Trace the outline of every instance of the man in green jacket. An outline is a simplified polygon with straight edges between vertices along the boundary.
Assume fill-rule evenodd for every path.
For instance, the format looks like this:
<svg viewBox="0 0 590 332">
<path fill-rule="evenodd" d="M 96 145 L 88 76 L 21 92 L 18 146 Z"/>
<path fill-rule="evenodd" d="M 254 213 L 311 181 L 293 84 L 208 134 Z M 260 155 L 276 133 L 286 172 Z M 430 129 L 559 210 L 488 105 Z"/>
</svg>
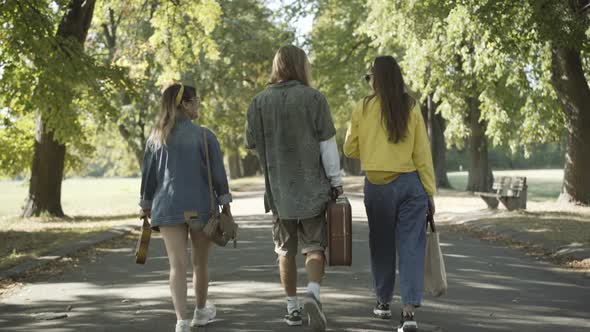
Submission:
<svg viewBox="0 0 590 332">
<path fill-rule="evenodd" d="M 247 113 L 246 135 L 248 148 L 256 150 L 265 174 L 265 210 L 273 212 L 273 238 L 279 261 L 281 281 L 287 296 L 287 313 L 284 321 L 291 326 L 302 325 L 301 308 L 297 299 L 297 271 L 295 257 L 299 249 L 306 257 L 306 268 L 309 281 L 304 303 L 313 331 L 325 331 L 327 322 L 320 303 L 320 283 L 324 273 L 324 250 L 326 245 L 325 212 L 327 202 L 334 196 L 342 193 L 339 159 L 335 138 L 336 133 L 326 98 L 318 91 L 310 87 L 310 66 L 305 52 L 294 46 L 284 46 L 278 50 L 274 59 L 270 86 L 253 98 Z"/>
</svg>

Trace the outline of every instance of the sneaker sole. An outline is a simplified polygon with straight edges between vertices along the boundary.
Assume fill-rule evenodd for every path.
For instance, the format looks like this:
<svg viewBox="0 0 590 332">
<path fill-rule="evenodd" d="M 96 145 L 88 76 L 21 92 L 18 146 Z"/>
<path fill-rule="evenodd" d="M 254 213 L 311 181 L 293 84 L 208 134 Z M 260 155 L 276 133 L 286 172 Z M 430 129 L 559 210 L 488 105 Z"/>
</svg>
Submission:
<svg viewBox="0 0 590 332">
<path fill-rule="evenodd" d="M 192 320 L 190 326 L 193 327 L 202 327 L 207 325 L 212 322 L 215 318 L 215 316 L 213 316 L 213 317 L 206 321 L 204 321 Z"/>
<path fill-rule="evenodd" d="M 304 308 L 307 313 L 309 317 L 309 323 L 311 327 L 313 332 L 325 332 L 327 323 L 326 318 L 316 302 L 311 300 L 304 303 Z"/>
<path fill-rule="evenodd" d="M 292 326 L 299 326 L 303 325 L 302 319 L 301 321 L 291 321 L 287 319 L 284 319 L 284 321 L 287 325 Z"/>
<path fill-rule="evenodd" d="M 405 328 L 401 328 L 401 327 L 396 330 L 399 332 L 418 332 L 418 328 L 417 325 L 415 326 L 406 326 Z"/>
<path fill-rule="evenodd" d="M 208 325 L 210 321 L 202 322 L 197 321 L 193 320 L 190 325 L 192 327 L 202 327 Z"/>
<path fill-rule="evenodd" d="M 192 320 L 190 324 L 191 327 L 202 327 L 207 325 L 213 321 L 215 319 L 216 315 L 216 309 L 213 310 L 211 317 L 206 321 L 199 321 L 195 319 Z"/>
<path fill-rule="evenodd" d="M 412 327 L 408 328 L 402 329 L 404 328 L 398 328 L 398 332 L 418 332 L 418 329 L 414 327 Z"/>
<path fill-rule="evenodd" d="M 376 318 L 385 319 L 390 319 L 392 316 L 390 311 L 387 311 L 375 309 L 374 308 L 373 313 Z"/>
</svg>

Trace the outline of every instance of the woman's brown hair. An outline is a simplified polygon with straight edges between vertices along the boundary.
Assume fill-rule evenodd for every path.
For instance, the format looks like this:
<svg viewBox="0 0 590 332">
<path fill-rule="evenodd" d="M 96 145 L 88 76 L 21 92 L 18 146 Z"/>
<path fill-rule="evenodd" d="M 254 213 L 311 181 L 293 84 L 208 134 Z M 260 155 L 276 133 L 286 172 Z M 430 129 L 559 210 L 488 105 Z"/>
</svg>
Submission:
<svg viewBox="0 0 590 332">
<path fill-rule="evenodd" d="M 397 143 L 406 137 L 409 117 L 411 111 L 417 102 L 405 91 L 405 85 L 400 67 L 395 59 L 391 56 L 380 56 L 375 59 L 371 69 L 373 77 L 373 82 L 374 94 L 365 98 L 364 103 L 365 109 L 368 102 L 376 97 L 380 100 L 382 120 L 388 132 L 388 137 L 390 142 Z"/>
<path fill-rule="evenodd" d="M 149 137 L 148 142 L 153 145 L 156 150 L 166 144 L 167 139 L 175 124 L 177 112 L 181 111 L 182 103 L 190 101 L 196 97 L 196 89 L 191 86 L 187 86 L 180 84 L 172 84 L 165 89 L 162 96 L 161 101 L 160 113 L 156 124 Z"/>
</svg>

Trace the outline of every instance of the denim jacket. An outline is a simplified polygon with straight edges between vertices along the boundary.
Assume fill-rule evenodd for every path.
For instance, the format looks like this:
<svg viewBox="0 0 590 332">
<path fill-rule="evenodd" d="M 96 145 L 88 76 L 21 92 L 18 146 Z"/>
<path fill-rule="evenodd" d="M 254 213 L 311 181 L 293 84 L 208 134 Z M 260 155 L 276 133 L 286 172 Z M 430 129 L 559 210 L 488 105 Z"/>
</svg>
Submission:
<svg viewBox="0 0 590 332">
<path fill-rule="evenodd" d="M 142 177 L 140 197 L 140 207 L 144 209 L 151 209 L 152 227 L 187 223 L 192 226 L 201 227 L 207 223 L 210 213 L 210 199 L 205 151 L 203 141 L 203 130 L 207 131 L 207 138 L 211 167 L 216 209 L 221 205 L 226 204 L 232 201 L 222 157 L 220 146 L 216 137 L 210 130 L 194 124 L 185 115 L 178 115 L 176 122 L 167 140 L 166 144 L 158 149 L 148 142 L 146 146 L 142 167 Z"/>
</svg>

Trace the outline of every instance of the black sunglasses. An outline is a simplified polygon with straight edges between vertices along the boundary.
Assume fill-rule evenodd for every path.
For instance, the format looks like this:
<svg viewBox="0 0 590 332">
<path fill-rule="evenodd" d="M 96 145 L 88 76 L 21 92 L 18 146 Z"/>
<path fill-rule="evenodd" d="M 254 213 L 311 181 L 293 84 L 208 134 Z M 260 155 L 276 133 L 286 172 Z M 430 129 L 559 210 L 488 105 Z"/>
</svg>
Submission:
<svg viewBox="0 0 590 332">
<path fill-rule="evenodd" d="M 370 82 L 371 78 L 373 75 L 374 74 L 366 74 L 365 73 L 364 78 L 368 84 Z"/>
</svg>

